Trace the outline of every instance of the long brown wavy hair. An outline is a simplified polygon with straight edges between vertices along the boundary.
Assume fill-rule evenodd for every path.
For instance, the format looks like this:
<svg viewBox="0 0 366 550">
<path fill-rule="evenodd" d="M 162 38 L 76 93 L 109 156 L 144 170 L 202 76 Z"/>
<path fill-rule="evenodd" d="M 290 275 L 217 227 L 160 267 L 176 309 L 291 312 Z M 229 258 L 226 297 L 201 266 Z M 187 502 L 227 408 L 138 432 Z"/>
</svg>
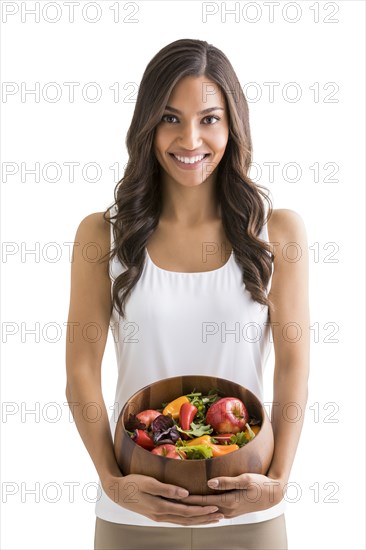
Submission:
<svg viewBox="0 0 366 550">
<path fill-rule="evenodd" d="M 117 207 L 115 216 L 107 217 L 108 208 L 103 214 L 104 220 L 113 225 L 114 245 L 108 254 L 111 261 L 116 255 L 125 269 L 113 282 L 112 303 L 121 317 L 125 318 L 125 302 L 142 274 L 145 258 L 145 245 L 157 226 L 162 208 L 162 194 L 159 179 L 159 165 L 153 150 L 155 130 L 160 121 L 173 88 L 181 78 L 188 75 L 203 76 L 216 83 L 224 94 L 229 114 L 229 137 L 224 154 L 217 168 L 216 196 L 221 205 L 222 224 L 227 237 L 232 246 L 236 259 L 243 269 L 243 282 L 254 300 L 264 305 L 273 306 L 267 296 L 267 287 L 272 271 L 273 255 L 269 244 L 258 238 L 259 232 L 272 213 L 272 202 L 265 192 L 266 188 L 254 183 L 248 176 L 252 158 L 252 143 L 250 134 L 248 105 L 232 65 L 222 51 L 205 41 L 194 39 L 179 39 L 163 47 L 151 60 L 145 70 L 140 84 L 132 121 L 127 133 L 126 142 L 129 159 L 123 176 L 114 189 L 114 203 Z M 263 202 L 262 197 L 268 202 L 267 219 Z"/>
</svg>

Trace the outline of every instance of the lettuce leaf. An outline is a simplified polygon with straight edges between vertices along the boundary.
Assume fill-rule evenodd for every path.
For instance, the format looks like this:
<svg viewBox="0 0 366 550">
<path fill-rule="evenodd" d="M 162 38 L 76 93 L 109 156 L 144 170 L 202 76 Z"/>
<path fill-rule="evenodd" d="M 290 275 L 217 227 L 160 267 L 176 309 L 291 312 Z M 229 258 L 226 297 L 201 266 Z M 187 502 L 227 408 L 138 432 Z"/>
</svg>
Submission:
<svg viewBox="0 0 366 550">
<path fill-rule="evenodd" d="M 203 459 L 212 458 L 213 454 L 212 450 L 209 446 L 202 444 L 198 445 L 194 445 L 196 446 L 190 445 L 191 446 L 183 445 L 178 448 L 182 450 L 186 453 L 188 459 Z"/>
<path fill-rule="evenodd" d="M 231 437 L 230 440 L 230 444 L 236 444 L 240 447 L 241 447 L 248 443 L 249 441 L 244 431 L 240 432 L 239 432 Z"/>
<path fill-rule="evenodd" d="M 243 431 L 238 433 L 234 435 L 230 438 L 230 443 L 232 444 L 236 444 L 240 447 L 241 447 L 246 444 L 250 441 L 255 437 L 255 434 L 248 423 L 246 423 L 247 433 Z"/>
<path fill-rule="evenodd" d="M 198 437 L 205 435 L 211 434 L 213 430 L 213 428 L 209 425 L 195 424 L 193 421 L 191 424 L 191 429 L 189 430 L 184 430 L 178 426 L 177 427 L 178 431 L 186 434 L 192 438 L 192 439 Z"/>
</svg>

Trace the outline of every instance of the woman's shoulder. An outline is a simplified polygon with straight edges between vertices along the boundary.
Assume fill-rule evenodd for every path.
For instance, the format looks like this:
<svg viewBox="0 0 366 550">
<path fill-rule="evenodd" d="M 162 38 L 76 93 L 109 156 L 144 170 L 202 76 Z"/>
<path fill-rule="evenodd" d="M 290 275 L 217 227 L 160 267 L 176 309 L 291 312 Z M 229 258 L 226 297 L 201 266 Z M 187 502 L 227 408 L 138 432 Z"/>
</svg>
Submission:
<svg viewBox="0 0 366 550">
<path fill-rule="evenodd" d="M 110 223 L 104 219 L 104 212 L 95 212 L 90 214 L 89 214 L 82 219 L 77 229 L 75 238 L 77 242 L 87 243 L 91 246 L 93 244 L 103 251 L 103 255 L 110 248 Z M 109 219 L 109 212 L 107 212 L 105 217 Z"/>
<path fill-rule="evenodd" d="M 269 242 L 274 243 L 278 242 L 281 243 L 298 242 L 306 239 L 306 230 L 304 221 L 300 214 L 293 210 L 289 209 L 273 209 L 270 217 L 267 223 Z"/>
</svg>

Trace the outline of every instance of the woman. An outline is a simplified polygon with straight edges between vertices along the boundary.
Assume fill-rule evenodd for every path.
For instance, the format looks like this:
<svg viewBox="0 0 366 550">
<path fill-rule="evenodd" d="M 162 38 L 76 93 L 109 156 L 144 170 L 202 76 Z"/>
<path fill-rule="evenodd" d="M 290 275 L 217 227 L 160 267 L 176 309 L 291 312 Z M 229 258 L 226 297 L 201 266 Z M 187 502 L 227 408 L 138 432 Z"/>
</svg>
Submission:
<svg viewBox="0 0 366 550">
<path fill-rule="evenodd" d="M 100 477 L 101 496 L 96 505 L 95 549 L 201 548 L 287 549 L 284 496 L 303 423 L 309 366 L 308 264 L 306 233 L 301 216 L 290 210 L 273 210 L 266 194 L 248 178 L 252 150 L 247 103 L 230 62 L 222 52 L 203 40 L 181 39 L 166 46 L 150 61 L 143 76 L 127 141 L 129 160 L 123 179 L 116 186 L 114 207 L 85 217 L 77 228 L 72 269 L 69 321 L 74 333 L 67 338 L 67 400 L 84 406 L 72 407 L 76 425 Z M 121 475 L 113 450 L 113 438 L 117 417 L 125 401 L 140 388 L 162 378 L 185 374 L 209 374 L 230 379 L 249 388 L 262 400 L 262 373 L 270 348 L 270 330 L 273 336 L 275 359 L 273 406 L 271 416 L 275 440 L 274 458 L 266 475 L 248 473 L 217 479 L 223 494 L 206 497 L 179 492 L 180 488 L 143 475 Z M 110 322 L 114 338 L 119 372 L 115 400 L 117 407 L 109 420 L 101 389 L 101 365 Z M 95 405 L 101 414 L 89 420 L 85 413 L 87 403 Z M 84 251 L 95 245 L 102 256 L 98 262 Z M 245 337 L 247 326 L 256 327 L 258 337 Z M 219 330 L 203 335 L 207 321 Z M 263 199 L 270 205 L 267 213 Z"/>
</svg>

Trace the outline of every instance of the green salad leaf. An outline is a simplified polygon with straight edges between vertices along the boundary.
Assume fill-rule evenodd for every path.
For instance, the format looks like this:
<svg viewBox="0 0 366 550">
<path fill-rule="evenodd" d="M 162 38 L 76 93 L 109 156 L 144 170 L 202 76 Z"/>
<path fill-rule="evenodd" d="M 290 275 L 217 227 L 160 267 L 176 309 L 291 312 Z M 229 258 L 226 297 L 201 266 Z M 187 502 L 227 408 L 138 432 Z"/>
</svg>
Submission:
<svg viewBox="0 0 366 550">
<path fill-rule="evenodd" d="M 249 441 L 244 431 L 240 432 L 239 432 L 231 437 L 230 440 L 230 444 L 236 444 L 240 447 L 241 447 L 248 443 Z"/>
<path fill-rule="evenodd" d="M 234 435 L 230 438 L 230 443 L 232 444 L 236 444 L 240 447 L 241 447 L 246 444 L 250 441 L 255 437 L 255 434 L 248 423 L 246 423 L 247 433 L 243 431 L 238 433 Z"/>
<path fill-rule="evenodd" d="M 183 445 L 179 447 L 179 449 L 184 451 L 187 455 L 187 459 L 203 459 L 212 458 L 213 454 L 212 449 L 208 446 L 204 444 L 199 444 L 201 445 Z"/>
<path fill-rule="evenodd" d="M 201 437 L 199 436 L 207 435 L 212 433 L 213 429 L 210 425 L 197 424 L 193 422 L 191 424 L 191 429 L 189 430 L 184 430 L 178 426 L 176 426 L 178 431 L 186 434 L 192 438 Z"/>
</svg>

